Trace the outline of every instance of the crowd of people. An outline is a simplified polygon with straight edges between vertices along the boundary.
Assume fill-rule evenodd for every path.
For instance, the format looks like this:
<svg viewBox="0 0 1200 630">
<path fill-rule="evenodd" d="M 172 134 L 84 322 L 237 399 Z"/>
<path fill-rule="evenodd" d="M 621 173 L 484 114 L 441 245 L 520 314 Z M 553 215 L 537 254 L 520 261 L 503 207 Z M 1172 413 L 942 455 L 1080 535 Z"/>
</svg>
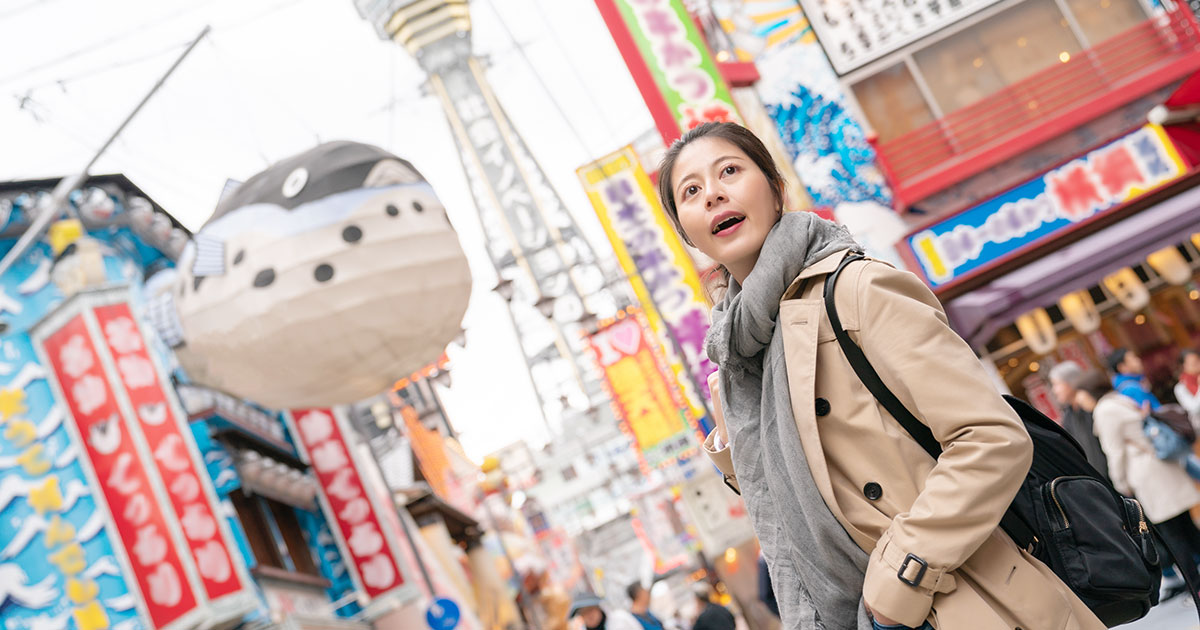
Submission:
<svg viewBox="0 0 1200 630">
<path fill-rule="evenodd" d="M 1107 356 L 1108 374 L 1084 370 L 1078 363 L 1067 361 L 1054 366 L 1049 374 L 1053 393 L 1062 409 L 1061 425 L 1079 443 L 1091 465 L 1108 478 L 1119 492 L 1139 500 L 1147 518 L 1171 548 L 1192 556 L 1193 561 L 1181 560 L 1177 569 L 1195 584 L 1200 584 L 1200 577 L 1195 560 L 1200 558 L 1200 534 L 1190 513 L 1200 502 L 1200 491 L 1194 481 L 1200 480 L 1200 459 L 1196 456 L 1193 444 L 1200 429 L 1200 352 L 1189 349 L 1181 352 L 1177 382 L 1173 388 L 1158 388 L 1174 392 L 1175 402 L 1163 402 L 1154 393 L 1139 355 L 1120 347 Z M 1164 571 L 1163 598 L 1186 592 L 1185 579 L 1168 566 Z"/>
<path fill-rule="evenodd" d="M 732 613 L 723 606 L 713 601 L 711 587 L 707 582 L 699 581 L 692 584 L 693 595 L 695 600 L 690 625 L 681 625 L 671 620 L 664 622 L 650 611 L 650 591 L 640 582 L 631 583 L 625 591 L 631 602 L 629 611 L 608 607 L 602 599 L 592 594 L 585 594 L 576 598 L 569 611 L 569 618 L 579 618 L 585 630 L 736 630 L 736 620 Z"/>
</svg>

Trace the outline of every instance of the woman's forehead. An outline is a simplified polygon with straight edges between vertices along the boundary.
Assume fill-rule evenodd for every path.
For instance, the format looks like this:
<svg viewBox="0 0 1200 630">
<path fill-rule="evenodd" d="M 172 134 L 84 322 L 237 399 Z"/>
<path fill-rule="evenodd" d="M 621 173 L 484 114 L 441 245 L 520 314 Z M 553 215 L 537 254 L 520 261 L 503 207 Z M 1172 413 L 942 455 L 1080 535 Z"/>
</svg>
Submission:
<svg viewBox="0 0 1200 630">
<path fill-rule="evenodd" d="M 673 178 L 677 183 L 681 178 L 712 166 L 713 161 L 724 156 L 747 157 L 744 151 L 731 142 L 723 138 L 714 136 L 706 136 L 691 142 L 680 151 L 673 172 Z"/>
</svg>

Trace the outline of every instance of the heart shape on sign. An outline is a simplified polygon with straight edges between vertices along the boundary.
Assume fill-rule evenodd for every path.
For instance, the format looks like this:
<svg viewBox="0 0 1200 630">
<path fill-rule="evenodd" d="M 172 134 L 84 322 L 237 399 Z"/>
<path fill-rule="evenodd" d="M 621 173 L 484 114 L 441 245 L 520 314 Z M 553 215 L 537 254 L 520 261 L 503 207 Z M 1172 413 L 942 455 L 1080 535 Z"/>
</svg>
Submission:
<svg viewBox="0 0 1200 630">
<path fill-rule="evenodd" d="M 629 356 L 636 354 L 641 344 L 641 330 L 638 324 L 632 320 L 626 320 L 610 326 L 609 333 L 609 337 L 612 347 L 623 354 Z"/>
<path fill-rule="evenodd" d="M 151 602 L 164 607 L 173 607 L 181 602 L 182 590 L 178 574 L 172 565 L 164 562 L 157 567 L 148 577 L 149 587 L 149 598 Z"/>
</svg>

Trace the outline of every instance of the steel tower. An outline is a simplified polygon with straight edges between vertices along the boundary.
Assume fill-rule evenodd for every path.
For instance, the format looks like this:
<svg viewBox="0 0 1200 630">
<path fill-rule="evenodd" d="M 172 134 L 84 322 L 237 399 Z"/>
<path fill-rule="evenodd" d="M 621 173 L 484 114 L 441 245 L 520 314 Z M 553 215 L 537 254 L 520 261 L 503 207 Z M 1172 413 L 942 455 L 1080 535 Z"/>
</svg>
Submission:
<svg viewBox="0 0 1200 630">
<path fill-rule="evenodd" d="M 616 427 L 598 369 L 587 354 L 581 335 L 600 318 L 611 317 L 629 298 L 614 298 L 613 287 L 623 285 L 618 274 L 606 273 L 569 212 L 505 113 L 487 81 L 483 66 L 471 51 L 471 23 L 467 0 L 354 0 L 360 14 L 374 25 L 380 37 L 403 45 L 428 74 L 428 87 L 441 100 L 469 181 L 487 242 L 489 257 L 500 280 L 495 290 L 506 299 L 551 437 L 576 417 L 587 415 L 608 426 Z M 556 431 L 548 420 L 558 410 L 561 424 Z"/>
</svg>

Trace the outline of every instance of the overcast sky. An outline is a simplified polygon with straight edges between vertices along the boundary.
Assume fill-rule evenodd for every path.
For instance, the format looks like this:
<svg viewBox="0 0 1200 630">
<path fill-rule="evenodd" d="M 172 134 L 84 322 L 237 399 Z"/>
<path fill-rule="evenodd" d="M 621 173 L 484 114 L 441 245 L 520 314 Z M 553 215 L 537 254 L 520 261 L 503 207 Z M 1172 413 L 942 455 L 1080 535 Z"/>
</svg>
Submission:
<svg viewBox="0 0 1200 630">
<path fill-rule="evenodd" d="M 351 0 L 0 0 L 0 93 L 8 97 L 0 102 L 0 175 L 9 180 L 63 176 L 81 168 L 205 23 L 214 28 L 91 171 L 124 174 L 188 227 L 196 230 L 208 217 L 227 178 L 245 180 L 268 165 L 326 140 L 347 139 L 376 144 L 412 161 L 430 181 L 446 206 L 471 261 L 476 287 L 466 319 L 467 349 L 452 354 L 454 383 L 445 400 L 468 453 L 477 458 L 516 439 L 544 440 L 538 411 L 502 301 L 488 292 L 495 282 L 461 164 L 439 103 L 426 93 L 424 73 L 401 46 L 379 40 L 372 27 L 358 16 Z M 627 144 L 653 124 L 592 0 L 472 0 L 475 53 L 490 62 L 489 77 L 498 97 L 594 245 L 607 249 L 593 211 L 573 174 L 578 165 Z"/>
</svg>

